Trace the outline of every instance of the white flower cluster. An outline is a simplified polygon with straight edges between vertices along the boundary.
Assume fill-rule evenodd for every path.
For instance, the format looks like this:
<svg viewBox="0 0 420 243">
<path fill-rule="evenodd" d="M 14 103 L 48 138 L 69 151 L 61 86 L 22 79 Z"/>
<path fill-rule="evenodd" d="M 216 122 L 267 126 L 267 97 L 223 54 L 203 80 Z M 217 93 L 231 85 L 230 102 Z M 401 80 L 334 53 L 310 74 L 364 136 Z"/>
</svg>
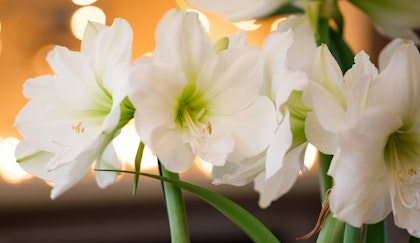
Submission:
<svg viewBox="0 0 420 243">
<path fill-rule="evenodd" d="M 247 44 L 243 33 L 225 38 L 214 44 L 201 25 L 196 13 L 174 8 L 164 15 L 156 30 L 156 48 L 150 58 L 143 58 L 133 63 L 131 59 L 132 30 L 126 21 L 118 19 L 109 27 L 94 23 L 88 23 L 80 52 L 74 52 L 58 46 L 46 57 L 56 75 L 39 77 L 25 81 L 24 94 L 29 100 L 16 119 L 16 125 L 24 139 L 17 148 L 16 155 L 22 168 L 34 175 L 56 184 L 50 196 L 55 198 L 75 184 L 90 170 L 92 163 L 99 169 L 121 169 L 111 141 L 131 118 L 135 119 L 136 129 L 143 143 L 153 150 L 165 168 L 173 172 L 182 172 L 188 169 L 197 156 L 213 165 L 212 180 L 217 184 L 230 184 L 240 186 L 254 181 L 256 190 L 260 193 L 260 206 L 265 207 L 288 191 L 294 185 L 300 170 L 304 171 L 303 153 L 308 141 L 324 153 L 335 155 L 328 173 L 335 179 L 329 199 L 331 210 L 336 217 L 357 227 L 381 221 L 393 210 L 397 226 L 405 228 L 414 236 L 420 237 L 420 70 L 420 54 L 412 41 L 396 39 L 382 51 L 378 71 L 364 52 L 356 54 L 354 66 L 344 74 L 326 45 L 317 47 L 313 32 L 303 17 L 290 17 L 266 38 L 262 49 Z M 97 171 L 97 183 L 104 188 L 115 180 L 116 173 Z"/>
</svg>

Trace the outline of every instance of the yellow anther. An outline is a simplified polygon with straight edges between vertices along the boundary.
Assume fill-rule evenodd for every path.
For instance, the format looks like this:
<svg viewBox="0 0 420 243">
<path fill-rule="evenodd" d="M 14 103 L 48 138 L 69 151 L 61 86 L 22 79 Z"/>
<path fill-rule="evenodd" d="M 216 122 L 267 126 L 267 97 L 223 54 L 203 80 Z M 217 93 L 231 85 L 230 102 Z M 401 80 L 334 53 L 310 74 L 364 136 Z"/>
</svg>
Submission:
<svg viewBox="0 0 420 243">
<path fill-rule="evenodd" d="M 207 131 L 210 136 L 212 132 L 212 127 L 210 122 L 208 122 L 207 125 Z"/>
<path fill-rule="evenodd" d="M 79 121 L 77 124 L 72 126 L 72 128 L 76 133 L 81 134 L 79 133 L 84 133 L 85 129 L 86 128 L 82 127 L 82 122 Z"/>
<path fill-rule="evenodd" d="M 417 172 L 415 168 L 410 168 L 408 171 L 408 175 L 413 176 L 417 174 Z"/>
</svg>

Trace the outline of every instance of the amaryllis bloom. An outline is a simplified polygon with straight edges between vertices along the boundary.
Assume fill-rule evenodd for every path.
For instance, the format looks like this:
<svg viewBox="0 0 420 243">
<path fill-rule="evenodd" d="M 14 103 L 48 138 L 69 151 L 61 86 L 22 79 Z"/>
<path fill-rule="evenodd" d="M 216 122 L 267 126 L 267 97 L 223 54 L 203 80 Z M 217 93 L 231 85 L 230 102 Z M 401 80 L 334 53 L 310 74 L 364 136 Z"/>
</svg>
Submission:
<svg viewBox="0 0 420 243">
<path fill-rule="evenodd" d="M 189 168 L 196 156 L 214 165 L 224 165 L 226 160 L 238 161 L 262 152 L 271 140 L 275 125 L 275 112 L 270 99 L 259 94 L 262 81 L 262 61 L 258 47 L 235 45 L 224 50 L 217 52 L 199 21 L 196 13 L 174 8 L 164 15 L 156 30 L 156 48 L 150 61 L 137 66 L 130 80 L 132 91 L 129 97 L 136 109 L 135 119 L 138 132 L 143 141 L 158 157 L 167 170 L 181 172 Z"/>
<path fill-rule="evenodd" d="M 79 181 L 91 168 L 93 162 L 96 161 L 96 169 L 117 169 L 121 168 L 113 147 L 110 142 L 124 124 L 128 122 L 133 116 L 134 111 L 127 97 L 128 74 L 130 70 L 132 38 L 132 29 L 124 19 L 116 19 L 111 27 L 96 23 L 88 23 L 82 42 L 80 52 L 75 52 L 59 46 L 55 47 L 47 56 L 47 60 L 55 74 L 37 77 L 26 81 L 24 85 L 24 95 L 30 100 L 16 117 L 16 126 L 23 137 L 23 141 L 18 146 L 16 150 L 16 157 L 21 167 L 29 173 L 54 183 L 54 188 L 51 193 L 51 197 L 55 198 Z M 103 188 L 110 184 L 116 179 L 117 173 L 109 172 L 97 172 L 96 177 L 98 185 Z"/>
<path fill-rule="evenodd" d="M 276 12 L 280 8 L 284 5 L 288 3 L 294 1 L 288 0 L 210 0 L 212 1 L 204 0 L 187 0 L 192 6 L 209 11 L 218 13 L 226 16 L 229 20 L 236 21 L 248 19 L 257 19 L 266 17 Z"/>
<path fill-rule="evenodd" d="M 330 209 L 338 219 L 347 222 L 356 227 L 366 224 L 376 223 L 384 219 L 392 210 L 394 215 L 396 225 L 406 229 L 413 236 L 420 237 L 420 178 L 418 172 L 420 168 L 420 105 L 420 57 L 417 47 L 410 41 L 396 39 L 381 52 L 379 62 L 379 72 L 369 60 L 366 54 L 360 53 L 356 56 L 354 66 L 342 77 L 329 57 L 326 47 L 322 47 L 324 54 L 320 55 L 323 69 L 319 71 L 319 82 L 311 82 L 310 89 L 314 114 L 313 120 L 318 120 L 317 131 L 308 136 L 316 145 L 322 145 L 327 150 L 334 150 L 334 157 L 328 173 L 334 178 L 334 185 L 329 197 Z M 327 136 L 320 135 L 323 129 L 329 133 Z"/>
<path fill-rule="evenodd" d="M 350 0 L 350 2 L 366 13 L 372 20 L 379 31 L 388 36 L 394 38 L 404 38 L 413 40 L 416 44 L 420 44 L 420 39 L 413 30 L 420 29 L 420 1 L 414 0 L 399 0 L 397 1 L 393 0 Z"/>
<path fill-rule="evenodd" d="M 316 45 L 313 33 L 304 18 L 291 16 L 279 26 L 279 29 L 268 36 L 263 46 L 264 68 L 264 87 L 263 91 L 271 100 L 276 108 L 277 118 L 277 124 L 275 134 L 267 150 L 257 156 L 235 163 L 229 162 L 224 167 L 213 167 L 212 178 L 216 184 L 227 184 L 242 186 L 254 180 L 256 189 L 260 194 L 259 205 L 264 208 L 269 206 L 272 202 L 290 190 L 297 178 L 300 170 L 305 170 L 303 162 L 304 152 L 307 144 L 304 132 L 304 126 L 307 108 L 301 101 L 302 92 L 308 82 L 307 72 L 310 68 L 310 63 L 316 52 Z M 305 61 L 301 58 L 305 54 Z"/>
</svg>

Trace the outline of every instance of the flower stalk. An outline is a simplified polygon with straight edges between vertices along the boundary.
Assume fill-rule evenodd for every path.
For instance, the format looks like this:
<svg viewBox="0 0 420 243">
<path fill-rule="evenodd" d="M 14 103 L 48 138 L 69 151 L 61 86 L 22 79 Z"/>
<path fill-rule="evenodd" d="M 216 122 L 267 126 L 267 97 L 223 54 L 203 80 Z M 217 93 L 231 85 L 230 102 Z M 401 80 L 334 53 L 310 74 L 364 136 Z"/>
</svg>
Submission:
<svg viewBox="0 0 420 243">
<path fill-rule="evenodd" d="M 190 242 L 189 233 L 186 214 L 184 201 L 181 189 L 177 186 L 168 182 L 163 182 L 162 180 L 162 185 L 164 196 L 165 203 L 167 211 L 169 221 L 171 236 L 171 243 L 186 242 Z M 164 166 L 159 162 L 159 171 L 161 176 L 166 178 L 178 180 L 179 178 L 178 173 L 174 173 L 166 170 Z"/>
<path fill-rule="evenodd" d="M 345 225 L 344 238 L 344 243 L 356 243 L 361 242 L 361 238 L 363 237 L 361 232 L 361 228 L 357 228 L 350 225 L 351 224 L 347 224 Z"/>
<path fill-rule="evenodd" d="M 385 220 L 384 220 L 374 224 L 370 224 L 365 226 L 365 232 L 363 240 L 363 242 L 367 243 L 368 242 L 386 242 L 386 236 L 385 238 L 386 232 L 386 224 Z"/>
</svg>

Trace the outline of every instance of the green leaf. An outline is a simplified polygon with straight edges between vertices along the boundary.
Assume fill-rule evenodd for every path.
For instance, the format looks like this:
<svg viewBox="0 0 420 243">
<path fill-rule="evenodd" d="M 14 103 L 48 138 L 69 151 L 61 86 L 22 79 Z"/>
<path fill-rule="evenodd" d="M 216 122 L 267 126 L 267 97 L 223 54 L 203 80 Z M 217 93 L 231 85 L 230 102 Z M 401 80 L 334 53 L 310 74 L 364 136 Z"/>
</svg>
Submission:
<svg viewBox="0 0 420 243">
<path fill-rule="evenodd" d="M 270 230 L 266 228 L 263 224 L 250 213 L 239 205 L 219 194 L 204 188 L 176 179 L 168 178 L 151 174 L 139 172 L 120 170 L 99 170 L 102 171 L 110 171 L 135 174 L 145 176 L 167 182 L 169 182 L 177 186 L 194 194 L 208 203 L 225 215 L 227 217 L 249 236 L 255 243 L 263 243 L 280 242 L 273 234 Z"/>
<path fill-rule="evenodd" d="M 137 191 L 139 178 L 139 174 L 141 166 L 141 162 L 144 149 L 145 145 L 144 146 L 143 142 L 140 142 L 136 155 L 135 160 L 135 172 L 136 172 L 134 176 L 133 187 L 132 195 L 134 196 L 135 195 Z"/>
<path fill-rule="evenodd" d="M 327 44 L 332 54 L 335 58 L 339 65 L 343 73 L 344 73 L 349 69 L 351 68 L 354 62 L 354 55 L 352 51 L 345 41 L 343 39 L 341 34 L 336 32 L 332 29 L 330 29 L 329 34 L 330 32 L 329 41 Z"/>
<path fill-rule="evenodd" d="M 302 8 L 296 6 L 291 3 L 287 3 L 283 5 L 272 14 L 266 17 L 278 16 L 277 15 L 283 16 L 281 15 L 301 14 L 305 12 L 304 11 Z"/>
</svg>

